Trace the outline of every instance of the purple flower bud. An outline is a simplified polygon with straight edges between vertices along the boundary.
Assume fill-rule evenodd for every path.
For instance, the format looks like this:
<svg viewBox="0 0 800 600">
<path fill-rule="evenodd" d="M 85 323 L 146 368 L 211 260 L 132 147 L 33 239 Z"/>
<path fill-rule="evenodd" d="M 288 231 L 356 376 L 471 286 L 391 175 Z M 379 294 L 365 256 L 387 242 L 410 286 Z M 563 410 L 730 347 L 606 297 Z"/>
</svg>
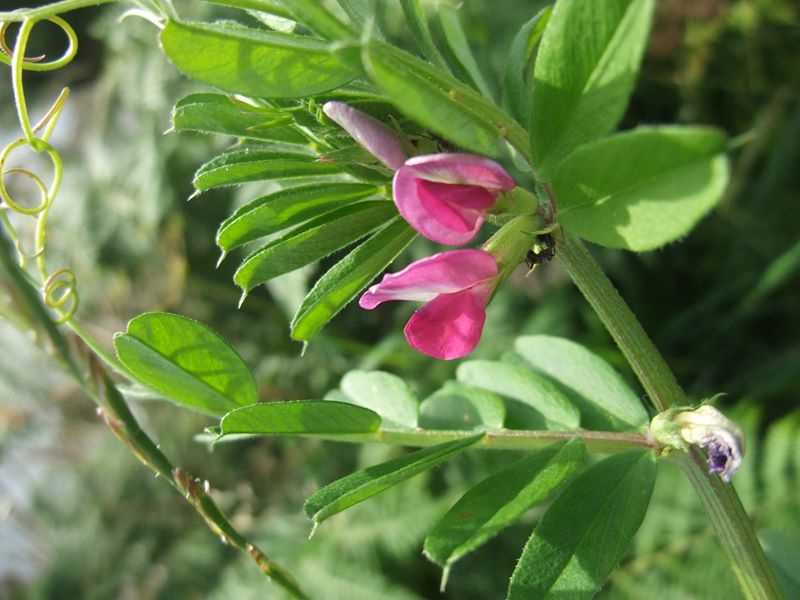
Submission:
<svg viewBox="0 0 800 600">
<path fill-rule="evenodd" d="M 336 101 L 328 101 L 323 106 L 323 112 L 332 120 L 344 129 L 363 147 L 390 169 L 394 171 L 400 168 L 405 161 L 406 155 L 403 149 L 403 140 L 396 132 L 376 119 L 344 103 Z"/>
</svg>

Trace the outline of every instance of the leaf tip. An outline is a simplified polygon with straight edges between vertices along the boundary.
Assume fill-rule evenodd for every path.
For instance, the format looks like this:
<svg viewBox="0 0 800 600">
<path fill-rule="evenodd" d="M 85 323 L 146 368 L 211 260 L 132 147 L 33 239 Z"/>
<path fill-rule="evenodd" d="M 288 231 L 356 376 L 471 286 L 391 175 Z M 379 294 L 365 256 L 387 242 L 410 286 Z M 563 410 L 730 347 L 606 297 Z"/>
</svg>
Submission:
<svg viewBox="0 0 800 600">
<path fill-rule="evenodd" d="M 248 294 L 248 290 L 244 289 L 240 298 L 238 302 L 237 309 L 241 309 L 242 306 L 246 299 Z"/>
<path fill-rule="evenodd" d="M 300 352 L 300 356 L 302 359 L 305 355 L 309 346 L 309 342 L 307 341 L 303 341 L 303 344 Z"/>
<path fill-rule="evenodd" d="M 448 581 L 451 568 L 449 564 L 448 564 L 443 567 L 442 572 L 439 589 L 440 593 L 444 593 L 446 588 L 447 583 Z"/>
<path fill-rule="evenodd" d="M 215 265 L 215 268 L 219 268 L 225 259 L 227 255 L 227 254 L 226 250 L 222 249 L 221 253 Z"/>
<path fill-rule="evenodd" d="M 319 522 L 315 519 L 314 518 L 312 527 L 309 534 L 308 539 L 311 540 L 315 534 L 318 528 L 319 524 Z"/>
</svg>

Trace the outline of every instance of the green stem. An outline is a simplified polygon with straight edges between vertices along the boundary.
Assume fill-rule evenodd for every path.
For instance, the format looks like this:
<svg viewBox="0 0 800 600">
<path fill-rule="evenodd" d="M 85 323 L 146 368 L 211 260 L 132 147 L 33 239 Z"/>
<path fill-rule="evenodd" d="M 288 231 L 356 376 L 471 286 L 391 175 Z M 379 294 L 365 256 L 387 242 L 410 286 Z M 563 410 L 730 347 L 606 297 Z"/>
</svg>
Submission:
<svg viewBox="0 0 800 600">
<path fill-rule="evenodd" d="M 559 260 L 604 324 L 620 348 L 659 412 L 686 402 L 685 395 L 672 373 L 634 315 L 580 240 L 567 234 L 561 234 L 557 248 Z M 701 453 L 696 448 L 687 453 L 680 453 L 678 460 L 697 493 L 746 598 L 754 600 L 775 600 L 784 597 L 753 527 L 733 486 L 708 473 Z"/>
<path fill-rule="evenodd" d="M 28 9 L 22 9 L 6 12 L 0 12 L 0 21 L 9 22 L 19 22 L 29 19 L 45 19 L 50 17 L 57 16 L 63 13 L 83 8 L 107 4 L 118 1 L 119 0 L 64 0 L 50 4 L 41 7 Z"/>
<path fill-rule="evenodd" d="M 662 412 L 672 406 L 686 404 L 685 396 L 671 371 L 633 313 L 592 256 L 580 240 L 562 232 L 557 241 L 557 256 L 572 279 L 604 324 L 631 366 L 658 412 Z"/>
</svg>

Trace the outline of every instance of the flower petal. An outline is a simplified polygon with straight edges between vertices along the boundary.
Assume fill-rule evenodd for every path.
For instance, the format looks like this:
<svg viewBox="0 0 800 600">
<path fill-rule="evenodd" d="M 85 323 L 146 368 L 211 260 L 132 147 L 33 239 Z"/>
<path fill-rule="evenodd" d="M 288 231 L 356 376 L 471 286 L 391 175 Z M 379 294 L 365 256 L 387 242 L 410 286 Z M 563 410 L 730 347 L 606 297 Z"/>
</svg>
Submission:
<svg viewBox="0 0 800 600">
<path fill-rule="evenodd" d="M 483 213 L 493 205 L 496 197 L 494 193 L 482 187 L 463 184 L 454 184 L 430 181 L 420 178 L 414 169 L 404 166 L 396 172 L 393 184 L 393 196 L 398 210 L 408 223 L 423 236 L 438 243 L 453 245 L 466 244 L 474 238 L 484 221 Z"/>
<path fill-rule="evenodd" d="M 490 285 L 449 294 L 442 294 L 415 312 L 405 327 L 404 332 L 410 345 L 426 355 L 445 360 L 460 358 L 470 353 L 478 345 L 486 317 L 485 304 L 490 292 Z"/>
<path fill-rule="evenodd" d="M 467 249 L 441 253 L 416 261 L 398 273 L 385 275 L 380 283 L 372 286 L 360 298 L 359 303 L 362 308 L 371 309 L 386 301 L 397 300 L 429 301 L 441 294 L 449 294 L 467 289 L 492 279 L 498 272 L 497 263 L 492 255 L 482 250 L 474 249 Z"/>
<path fill-rule="evenodd" d="M 329 101 L 324 104 L 323 109 L 326 115 L 349 133 L 356 141 L 390 169 L 397 170 L 403 165 L 406 157 L 403 147 L 402 139 L 396 132 L 376 119 L 344 103 L 336 101 Z"/>
<path fill-rule="evenodd" d="M 419 178 L 434 182 L 472 185 L 484 188 L 495 193 L 512 189 L 516 186 L 514 181 L 501 165 L 487 158 L 467 153 L 440 153 L 414 157 L 405 162 L 405 166 L 413 169 Z"/>
</svg>

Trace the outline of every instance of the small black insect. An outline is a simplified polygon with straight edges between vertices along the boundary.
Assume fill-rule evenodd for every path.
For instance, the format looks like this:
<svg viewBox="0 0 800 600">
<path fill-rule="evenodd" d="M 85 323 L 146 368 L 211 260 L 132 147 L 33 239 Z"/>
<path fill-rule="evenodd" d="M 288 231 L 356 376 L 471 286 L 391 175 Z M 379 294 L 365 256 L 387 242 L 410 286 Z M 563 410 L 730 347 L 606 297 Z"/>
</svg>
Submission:
<svg viewBox="0 0 800 600">
<path fill-rule="evenodd" d="M 533 269 L 535 265 L 550 261 L 555 255 L 556 244 L 554 236 L 548 233 L 537 236 L 535 248 L 526 253 L 525 261 L 529 269 Z"/>
</svg>

